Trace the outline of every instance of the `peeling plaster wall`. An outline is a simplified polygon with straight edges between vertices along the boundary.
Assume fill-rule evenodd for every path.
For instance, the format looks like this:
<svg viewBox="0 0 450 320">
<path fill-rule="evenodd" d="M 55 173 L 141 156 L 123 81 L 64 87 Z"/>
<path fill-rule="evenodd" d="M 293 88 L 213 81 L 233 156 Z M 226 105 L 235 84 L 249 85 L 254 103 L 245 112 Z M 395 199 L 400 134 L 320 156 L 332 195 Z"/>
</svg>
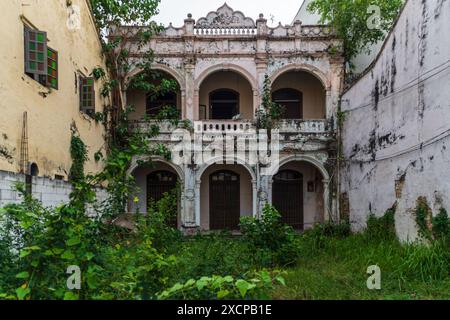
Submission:
<svg viewBox="0 0 450 320">
<path fill-rule="evenodd" d="M 413 241 L 417 236 L 414 210 L 418 196 L 425 196 L 435 215 L 441 207 L 450 208 L 450 112 L 450 42 L 443 38 L 450 28 L 450 0 L 409 0 L 392 32 L 388 37 L 375 65 L 342 96 L 342 109 L 346 116 L 342 132 L 344 164 L 341 176 L 341 192 L 348 194 L 350 217 L 353 227 L 358 230 L 364 227 L 369 212 L 381 215 L 397 201 L 396 226 L 399 237 L 404 241 Z"/>
<path fill-rule="evenodd" d="M 76 74 L 89 75 L 96 66 L 104 66 L 101 50 L 101 45 L 86 0 L 72 0 L 73 6 L 80 8 L 80 29 L 71 30 L 67 26 L 68 17 L 71 17 L 65 1 L 53 0 L 14 0 L 10 1 L 2 1 L 2 9 L 5 13 L 0 21 L 0 32 L 4 45 L 4 49 L 1 55 L 0 84 L 0 108 L 1 112 L 0 129 L 0 170 L 18 173 L 19 169 L 23 111 L 28 113 L 28 141 L 29 161 L 37 164 L 39 168 L 39 175 L 53 178 L 56 174 L 67 178 L 71 163 L 70 153 L 71 123 L 75 123 L 81 137 L 88 147 L 89 160 L 86 165 L 86 172 L 98 172 L 101 168 L 101 163 L 94 162 L 94 155 L 104 144 L 102 124 L 96 122 L 79 111 L 79 95 Z M 40 30 L 47 32 L 48 44 L 51 48 L 58 51 L 58 66 L 59 90 L 51 90 L 42 86 L 24 73 L 24 23 L 21 16 Z M 102 101 L 100 96 L 101 82 L 96 80 L 96 111 L 101 111 Z"/>
</svg>

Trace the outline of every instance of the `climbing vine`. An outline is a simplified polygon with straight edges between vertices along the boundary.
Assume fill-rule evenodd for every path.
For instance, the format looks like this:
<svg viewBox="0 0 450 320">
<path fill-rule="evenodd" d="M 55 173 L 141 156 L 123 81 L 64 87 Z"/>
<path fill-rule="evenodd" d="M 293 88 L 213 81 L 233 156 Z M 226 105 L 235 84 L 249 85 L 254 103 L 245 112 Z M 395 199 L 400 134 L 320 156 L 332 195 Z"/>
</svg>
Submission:
<svg viewBox="0 0 450 320">
<path fill-rule="evenodd" d="M 282 117 L 284 113 L 284 107 L 277 103 L 272 100 L 271 91 L 271 82 L 269 76 L 265 75 L 263 90 L 262 103 L 260 107 L 256 113 L 256 124 L 258 129 L 267 129 L 269 137 L 270 137 L 271 130 L 275 128 Z"/>
</svg>

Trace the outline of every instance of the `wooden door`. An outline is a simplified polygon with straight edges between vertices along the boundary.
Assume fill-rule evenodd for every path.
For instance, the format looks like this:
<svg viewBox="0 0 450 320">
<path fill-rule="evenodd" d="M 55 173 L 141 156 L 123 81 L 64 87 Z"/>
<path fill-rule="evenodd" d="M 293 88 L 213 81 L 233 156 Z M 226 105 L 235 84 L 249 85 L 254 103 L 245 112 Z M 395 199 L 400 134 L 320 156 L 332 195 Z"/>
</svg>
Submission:
<svg viewBox="0 0 450 320">
<path fill-rule="evenodd" d="M 238 174 L 230 171 L 219 171 L 211 174 L 210 179 L 209 197 L 210 205 L 210 230 L 239 230 L 240 208 L 240 178 Z"/>
<path fill-rule="evenodd" d="M 274 175 L 272 200 L 274 207 L 279 211 L 282 216 L 282 221 L 286 224 L 291 226 L 297 230 L 303 230 L 304 217 L 303 198 L 303 176 L 298 172 L 290 170 L 285 170 L 279 172 L 275 177 Z"/>
</svg>

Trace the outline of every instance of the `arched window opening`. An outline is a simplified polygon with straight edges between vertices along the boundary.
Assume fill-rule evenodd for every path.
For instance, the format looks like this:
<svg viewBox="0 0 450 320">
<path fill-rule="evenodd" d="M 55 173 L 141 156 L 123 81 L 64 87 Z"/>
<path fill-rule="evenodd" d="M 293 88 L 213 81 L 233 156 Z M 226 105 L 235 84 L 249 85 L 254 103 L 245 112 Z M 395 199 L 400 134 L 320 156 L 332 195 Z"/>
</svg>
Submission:
<svg viewBox="0 0 450 320">
<path fill-rule="evenodd" d="M 210 118 L 216 120 L 222 120 L 231 119 L 239 113 L 239 93 L 233 90 L 229 89 L 220 89 L 215 91 L 211 92 L 210 97 Z"/>
<path fill-rule="evenodd" d="M 294 89 L 287 88 L 285 89 L 281 89 L 273 92 L 272 96 L 272 100 L 277 103 L 284 107 L 284 111 L 283 116 L 284 119 L 303 119 L 303 96 L 302 92 Z"/>
</svg>

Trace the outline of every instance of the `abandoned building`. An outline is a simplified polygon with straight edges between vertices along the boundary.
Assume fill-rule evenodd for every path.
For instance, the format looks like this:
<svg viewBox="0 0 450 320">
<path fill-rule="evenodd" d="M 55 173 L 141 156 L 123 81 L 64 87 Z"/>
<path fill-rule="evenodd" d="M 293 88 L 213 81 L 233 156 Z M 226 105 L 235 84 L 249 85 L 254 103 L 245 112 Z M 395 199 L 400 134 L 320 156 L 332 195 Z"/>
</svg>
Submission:
<svg viewBox="0 0 450 320">
<path fill-rule="evenodd" d="M 297 229 L 302 230 L 337 215 L 336 198 L 330 187 L 336 161 L 334 116 L 337 110 L 343 75 L 343 61 L 340 53 L 330 50 L 341 44 L 326 25 L 304 25 L 299 21 L 287 26 L 268 27 L 263 14 L 255 20 L 225 5 L 196 20 L 189 14 L 180 28 L 170 25 L 160 34 L 153 38 L 149 48 L 134 49 L 133 54 L 139 56 L 151 49 L 156 57 L 153 67 L 178 82 L 179 92 L 165 95 L 154 101 L 146 99 L 146 92 L 127 91 L 127 104 L 135 106 L 135 112 L 131 115 L 136 129 L 151 125 L 146 116 L 165 104 L 176 105 L 183 118 L 193 122 L 192 139 L 200 140 L 200 150 L 211 150 L 211 155 L 198 161 L 197 154 L 191 158 L 191 150 L 183 150 L 185 161 L 175 162 L 153 157 L 153 166 L 139 165 L 149 159 L 142 157 L 135 160 L 130 172 L 135 178 L 140 190 L 137 203 L 130 201 L 130 212 L 140 211 L 146 212 L 149 199 L 159 199 L 164 192 L 181 183 L 180 210 L 177 225 L 182 228 L 198 228 L 202 230 L 237 229 L 240 216 L 260 216 L 264 203 L 269 202 L 279 209 L 285 222 Z M 262 101 L 264 81 L 266 76 L 271 80 L 271 98 L 285 108 L 283 119 L 279 125 L 279 156 L 262 165 L 260 152 L 255 153 L 250 143 L 255 134 L 255 118 Z M 154 139 L 176 149 L 183 135 L 177 136 L 173 133 L 176 128 L 168 124 L 161 126 L 160 135 Z M 221 139 L 226 136 L 233 145 L 230 149 L 221 148 Z M 133 75 L 143 71 L 135 70 Z"/>
<path fill-rule="evenodd" d="M 131 42 L 132 54 L 138 59 L 151 51 L 155 54 L 152 68 L 178 84 L 178 90 L 151 100 L 147 92 L 136 90 L 124 92 L 125 104 L 134 106 L 130 130 L 145 130 L 155 123 L 148 119 L 168 104 L 176 107 L 185 123 L 159 120 L 160 134 L 150 140 L 154 144 L 163 144 L 171 151 L 172 159 L 144 156 L 133 159 L 129 174 L 135 178 L 138 190 L 129 200 L 127 212 L 147 212 L 148 205 L 179 185 L 177 227 L 185 231 L 237 229 L 240 216 L 261 217 L 265 203 L 273 204 L 282 214 L 283 221 L 299 230 L 305 230 L 320 222 L 348 218 L 355 230 L 362 230 L 370 213 L 381 215 L 395 204 L 397 234 L 405 241 L 413 240 L 418 236 L 413 213 L 418 197 L 425 198 L 433 214 L 441 208 L 450 208 L 450 147 L 448 143 L 450 116 L 449 93 L 450 41 L 442 41 L 442 33 L 450 27 L 450 1 L 408 0 L 385 42 L 376 45 L 371 55 L 361 53 L 356 62 L 360 77 L 344 90 L 344 63 L 339 40 L 328 26 L 319 24 L 319 18 L 305 10 L 309 1 L 304 2 L 292 24 L 269 27 L 264 16 L 250 17 L 225 5 L 197 19 L 188 13 L 184 21 L 168 26 L 144 47 Z M 104 66 L 98 32 L 87 0 L 57 1 L 7 1 L 4 9 L 10 13 L 0 22 L 3 38 L 8 40 L 10 54 L 4 55 L 0 80 L 0 104 L 3 112 L 0 124 L 0 206 L 21 200 L 13 185 L 17 181 L 27 182 L 34 196 L 48 206 L 67 201 L 71 186 L 69 182 L 71 132 L 76 132 L 86 143 L 89 153 L 85 171 L 95 173 L 102 169 L 101 161 L 96 163 L 94 154 L 104 148 L 104 129 L 91 115 L 102 110 L 101 81 L 91 77 L 94 67 Z M 266 95 L 284 108 L 283 117 L 273 129 L 257 127 L 261 106 Z M 122 26 L 111 30 L 112 34 L 126 28 L 139 28 Z M 135 69 L 129 77 L 141 74 L 143 70 Z"/>
</svg>

